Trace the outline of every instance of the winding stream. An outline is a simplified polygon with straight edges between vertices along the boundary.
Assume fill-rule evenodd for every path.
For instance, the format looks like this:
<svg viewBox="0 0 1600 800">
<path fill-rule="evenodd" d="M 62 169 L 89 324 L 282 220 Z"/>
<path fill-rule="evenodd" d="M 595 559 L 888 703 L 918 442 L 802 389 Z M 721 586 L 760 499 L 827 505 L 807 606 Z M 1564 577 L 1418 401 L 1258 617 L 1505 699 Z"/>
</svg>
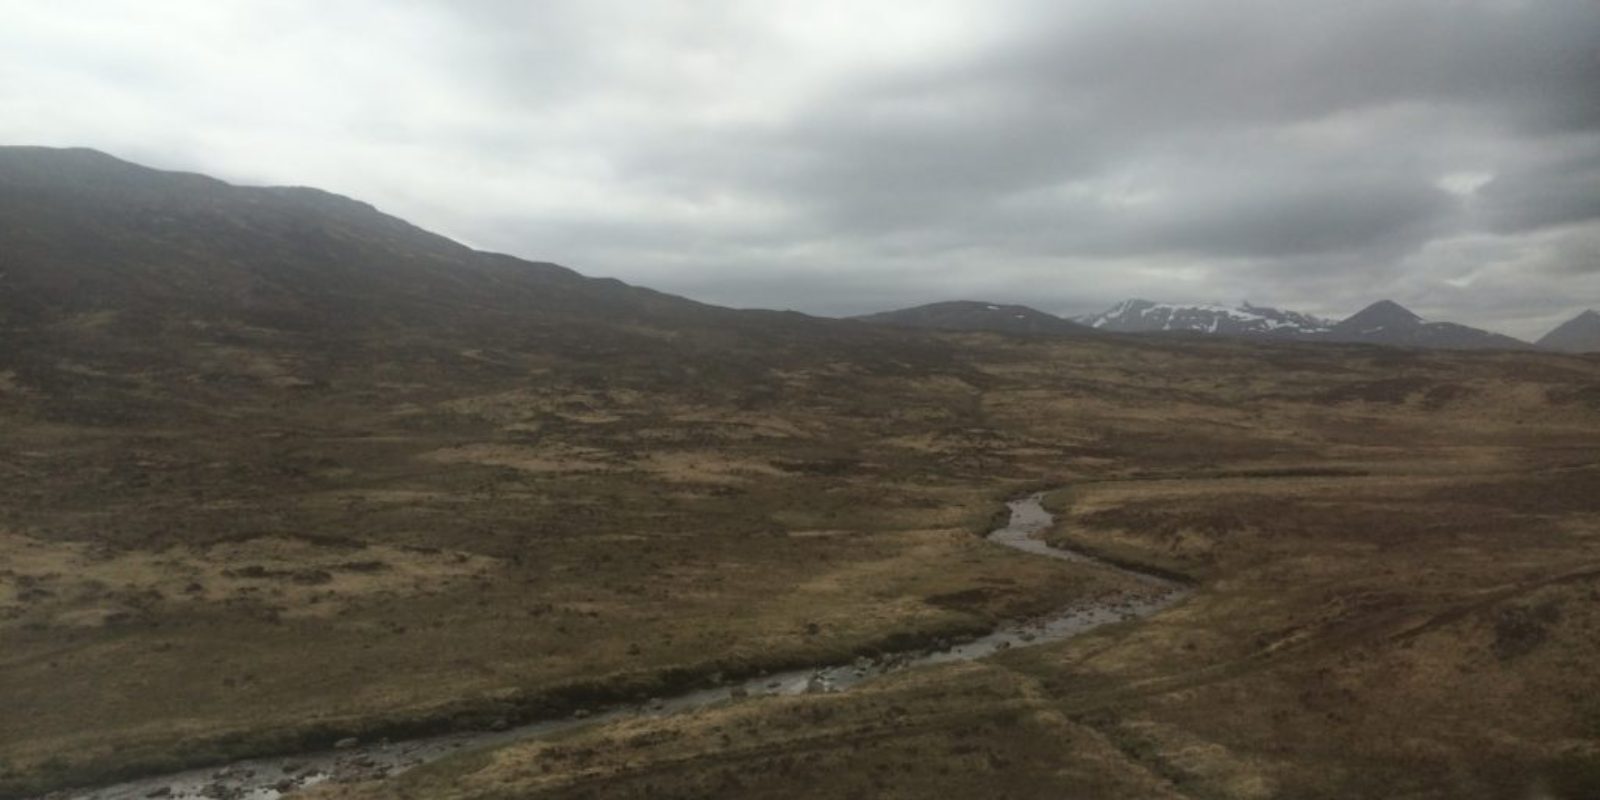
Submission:
<svg viewBox="0 0 1600 800">
<path fill-rule="evenodd" d="M 295 790 L 327 781 L 357 780 L 391 775 L 460 751 L 498 745 L 618 719 L 675 714 L 745 697 L 843 691 L 873 677 L 895 671 L 936 664 L 981 659 L 1002 650 L 1059 641 L 1111 623 L 1149 615 L 1181 600 L 1190 590 L 1183 584 L 1113 565 L 1090 556 L 1050 546 L 1034 536 L 1051 524 L 1053 517 L 1041 504 L 1042 492 L 1009 503 L 1011 515 L 1007 525 L 988 534 L 988 541 L 1040 556 L 1089 563 L 1138 579 L 1143 588 L 1114 598 L 1083 601 L 1047 617 L 1006 623 L 987 635 L 932 651 L 915 651 L 850 663 L 782 672 L 638 704 L 620 705 L 579 717 L 534 723 L 499 731 L 471 731 L 395 742 L 357 743 L 345 748 L 293 756 L 244 760 L 223 766 L 139 779 L 100 788 L 68 790 L 43 796 L 37 800 L 141 800 L 148 798 L 235 800 L 274 800 Z"/>
</svg>

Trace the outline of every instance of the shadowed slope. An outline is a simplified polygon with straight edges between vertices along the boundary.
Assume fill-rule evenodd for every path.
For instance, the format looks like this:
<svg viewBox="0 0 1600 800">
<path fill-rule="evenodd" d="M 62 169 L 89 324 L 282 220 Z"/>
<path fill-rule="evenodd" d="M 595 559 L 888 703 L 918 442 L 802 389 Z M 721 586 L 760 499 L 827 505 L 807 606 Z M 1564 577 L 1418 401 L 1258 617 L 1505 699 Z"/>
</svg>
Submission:
<svg viewBox="0 0 1600 800">
<path fill-rule="evenodd" d="M 1336 341 L 1414 347 L 1449 349 L 1496 349 L 1525 350 L 1534 349 L 1532 345 L 1511 337 L 1450 322 L 1429 322 L 1393 301 L 1381 300 L 1333 326 L 1328 337 Z"/>
<path fill-rule="evenodd" d="M 1554 329 L 1538 340 L 1539 346 L 1558 351 L 1579 353 L 1590 352 L 1600 352 L 1600 315 L 1592 310 L 1587 310 Z"/>
</svg>

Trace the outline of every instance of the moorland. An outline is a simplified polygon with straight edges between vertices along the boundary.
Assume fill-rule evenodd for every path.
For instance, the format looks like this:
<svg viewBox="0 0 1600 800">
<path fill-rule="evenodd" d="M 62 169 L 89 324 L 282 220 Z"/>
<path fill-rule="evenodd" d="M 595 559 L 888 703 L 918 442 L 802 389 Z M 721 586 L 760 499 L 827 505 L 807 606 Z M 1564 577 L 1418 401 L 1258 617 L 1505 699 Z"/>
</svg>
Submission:
<svg viewBox="0 0 1600 800">
<path fill-rule="evenodd" d="M 1353 345 L 1075 334 L 1024 336 L 906 330 L 785 313 L 732 311 L 460 246 L 350 200 L 312 190 L 251 188 L 137 167 L 90 151 L 0 150 L 0 431 L 0 795 L 17 797 L 262 754 L 559 716 L 737 676 L 920 647 L 1128 588 L 1126 578 L 1088 565 L 1032 558 L 982 541 L 1010 498 L 1042 489 L 1057 518 L 1051 541 L 1193 580 L 1196 590 L 1179 606 L 1068 641 L 886 676 L 840 694 L 750 698 L 686 715 L 628 720 L 449 758 L 398 776 L 310 789 L 305 797 L 1130 797 L 1249 798 L 1593 796 L 1600 783 L 1600 357 L 1526 352 L 1446 352 Z"/>
</svg>

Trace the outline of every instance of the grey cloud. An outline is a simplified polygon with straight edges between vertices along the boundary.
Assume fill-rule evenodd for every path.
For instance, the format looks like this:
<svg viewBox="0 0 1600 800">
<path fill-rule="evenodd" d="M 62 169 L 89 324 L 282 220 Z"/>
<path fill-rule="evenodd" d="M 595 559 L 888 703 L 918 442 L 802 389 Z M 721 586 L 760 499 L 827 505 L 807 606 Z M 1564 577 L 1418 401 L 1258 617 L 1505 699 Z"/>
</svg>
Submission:
<svg viewBox="0 0 1600 800">
<path fill-rule="evenodd" d="M 1451 209 L 1426 173 L 1385 179 L 1385 186 L 1349 181 L 1343 171 L 1307 176 L 1302 164 L 1259 180 L 1260 126 L 1295 124 L 1397 103 L 1480 103 L 1500 92 L 1508 112 L 1532 97 L 1566 108 L 1590 93 L 1580 58 L 1585 20 L 1577 3 L 1556 3 L 1514 11 L 1487 4 L 1357 4 L 1297 14 L 1272 13 L 1262 4 L 1217 3 L 1200 14 L 1161 4 L 1131 13 L 1097 13 L 1090 20 L 1046 18 L 1000 51 L 931 71 L 887 75 L 838 90 L 804 109 L 782 130 L 733 128 L 701 142 L 646 145 L 627 155 L 625 173 L 686 187 L 703 180 L 796 206 L 815 218 L 816 227 L 837 236 L 900 235 L 920 227 L 983 237 L 1030 223 L 1076 234 L 1051 239 L 1098 253 L 1130 253 L 1171 248 L 1211 255 L 1272 256 L 1339 247 L 1393 244 L 1409 234 L 1417 245 L 1446 226 L 1431 224 Z M 1169 219 L 1140 221 L 1138 214 L 1107 214 L 1082 204 L 1063 203 L 1054 216 L 1034 209 L 1013 222 L 992 211 L 1016 195 L 1074 179 L 1089 179 L 1223 131 L 1235 133 L 1232 150 L 1208 155 L 1233 162 L 1255 184 L 1188 193 L 1187 205 L 1166 210 Z M 1368 162 L 1428 160 L 1425 141 L 1382 141 L 1383 136 L 1429 135 L 1435 131 L 1377 130 L 1368 139 Z M 973 219 L 990 219 L 999 227 L 970 231 Z M 1299 160 L 1312 163 L 1322 155 L 1308 150 Z"/>
<path fill-rule="evenodd" d="M 1600 225 L 1590 225 L 1576 231 L 1571 235 L 1560 238 L 1544 255 L 1546 262 L 1545 271 L 1559 279 L 1572 275 L 1582 275 L 1600 282 Z"/>
<path fill-rule="evenodd" d="M 960 295 L 1082 311 L 1132 293 L 1181 300 L 1250 300 L 1340 314 L 1379 296 L 1461 310 L 1462 322 L 1526 327 L 1596 286 L 1584 276 L 1600 199 L 1600 8 L 1587 0 L 1360 0 L 1348 3 L 1224 0 L 939 2 L 623 2 L 619 0 L 391 4 L 370 0 L 331 7 L 290 1 L 263 15 L 200 2 L 164 5 L 159 36 L 151 37 L 130 7 L 107 4 L 99 14 L 19 7 L 0 38 L 0 137 L 19 142 L 92 145 L 161 165 L 277 183 L 312 183 L 353 195 L 470 243 L 731 304 L 845 314 Z"/>
<path fill-rule="evenodd" d="M 1182 251 L 1248 257 L 1280 257 L 1311 253 L 1407 248 L 1436 233 L 1455 204 L 1443 192 L 1413 180 L 1350 180 L 1337 177 L 1300 183 L 1289 180 L 1270 189 L 1252 191 L 1238 196 L 1189 197 L 1189 207 L 1159 223 L 1154 239 Z"/>
<path fill-rule="evenodd" d="M 1595 140 L 1585 151 L 1563 158 L 1541 159 L 1534 164 L 1498 175 L 1478 190 L 1475 197 L 1490 229 L 1497 232 L 1508 233 L 1583 222 L 1600 219 L 1600 140 Z"/>
<path fill-rule="evenodd" d="M 1162 126 L 1281 124 L 1318 118 L 1332 113 L 1405 102 L 1484 105 L 1495 113 L 1510 112 L 1526 123 L 1567 128 L 1592 128 L 1600 111 L 1600 61 L 1595 56 L 1600 24 L 1592 4 L 1579 0 L 1532 2 L 1469 0 L 1362 1 L 1289 6 L 1269 0 L 1223 0 L 1198 7 L 1180 0 L 1135 4 L 1101 4 L 1085 15 L 1074 6 L 1041 5 L 1036 11 L 1044 18 L 1025 45 L 992 55 L 987 71 L 993 83 L 1042 82 L 1062 101 L 1083 103 L 1103 114 L 1138 123 Z"/>
</svg>

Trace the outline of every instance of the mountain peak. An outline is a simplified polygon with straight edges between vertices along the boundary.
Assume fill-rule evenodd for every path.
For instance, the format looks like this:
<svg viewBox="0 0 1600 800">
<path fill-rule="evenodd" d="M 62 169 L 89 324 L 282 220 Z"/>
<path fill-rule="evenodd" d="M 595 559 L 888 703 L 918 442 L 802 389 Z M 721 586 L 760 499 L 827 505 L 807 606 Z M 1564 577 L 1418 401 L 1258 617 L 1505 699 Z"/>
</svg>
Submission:
<svg viewBox="0 0 1600 800">
<path fill-rule="evenodd" d="M 1592 309 L 1587 309 L 1549 332 L 1536 343 L 1543 347 L 1568 352 L 1600 352 L 1600 314 Z"/>
<path fill-rule="evenodd" d="M 1375 302 L 1341 322 L 1335 327 L 1346 330 L 1358 328 L 1363 331 L 1370 332 L 1387 328 L 1410 328 L 1425 324 L 1426 320 L 1408 309 L 1390 300 L 1385 299 Z"/>
<path fill-rule="evenodd" d="M 1421 317 L 1405 307 L 1391 300 L 1383 299 L 1370 304 L 1364 311 L 1392 315 L 1402 316 L 1419 321 L 1423 321 Z"/>
<path fill-rule="evenodd" d="M 1529 349 L 1531 345 L 1508 336 L 1449 322 L 1431 322 L 1391 300 L 1382 300 L 1372 304 L 1334 326 L 1331 336 L 1333 341 L 1450 349 Z"/>
</svg>

